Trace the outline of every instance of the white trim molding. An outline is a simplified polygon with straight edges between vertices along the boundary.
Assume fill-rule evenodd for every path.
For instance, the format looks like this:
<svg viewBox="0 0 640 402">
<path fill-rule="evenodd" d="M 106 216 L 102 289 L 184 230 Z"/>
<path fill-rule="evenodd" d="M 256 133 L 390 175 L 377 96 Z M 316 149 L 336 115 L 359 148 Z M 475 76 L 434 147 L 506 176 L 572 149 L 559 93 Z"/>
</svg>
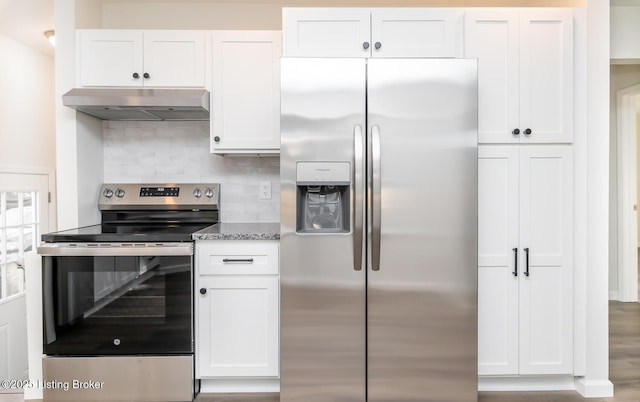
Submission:
<svg viewBox="0 0 640 402">
<path fill-rule="evenodd" d="M 533 391 L 563 391 L 576 389 L 574 377 L 570 375 L 550 375 L 548 376 L 480 376 L 478 379 L 478 390 L 482 392 L 495 392 L 510 391 L 514 392 Z"/>
<path fill-rule="evenodd" d="M 583 397 L 588 398 L 597 398 L 608 397 L 613 396 L 614 392 L 614 386 L 612 382 L 607 380 L 595 381 L 591 381 L 584 378 L 576 378 L 575 385 L 576 391 L 580 393 Z"/>
<path fill-rule="evenodd" d="M 587 180 L 587 238 L 586 303 L 586 366 L 583 391 L 590 394 L 594 387 L 590 384 L 598 384 L 597 389 L 608 394 L 603 396 L 613 396 L 613 385 L 603 386 L 609 382 L 609 302 L 608 298 L 609 232 L 609 156 L 610 128 L 609 124 L 610 102 L 610 0 L 587 0 L 587 76 L 588 80 L 586 97 L 587 101 L 587 164 L 586 168 Z"/>
<path fill-rule="evenodd" d="M 279 378 L 260 378 L 250 379 L 231 378 L 227 379 L 202 379 L 200 392 L 201 394 L 212 393 L 251 393 L 280 392 L 280 382 Z"/>
<path fill-rule="evenodd" d="M 617 91 L 616 98 L 617 135 L 618 183 L 618 210 L 617 223 L 618 229 L 618 268 L 617 300 L 628 302 L 638 302 L 638 253 L 637 246 L 638 242 L 637 183 L 637 129 L 636 125 L 637 105 L 637 98 L 640 93 L 640 84 Z"/>
</svg>

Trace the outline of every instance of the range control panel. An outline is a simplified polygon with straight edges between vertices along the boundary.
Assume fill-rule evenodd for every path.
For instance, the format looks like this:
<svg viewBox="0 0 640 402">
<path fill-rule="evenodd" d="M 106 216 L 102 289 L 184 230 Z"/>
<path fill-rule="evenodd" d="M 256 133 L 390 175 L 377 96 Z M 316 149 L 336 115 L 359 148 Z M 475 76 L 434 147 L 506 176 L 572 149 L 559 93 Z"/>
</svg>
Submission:
<svg viewBox="0 0 640 402">
<path fill-rule="evenodd" d="M 149 209 L 194 209 L 219 210 L 220 184 L 216 183 L 188 183 L 154 184 L 108 183 L 102 185 L 98 204 L 100 210 Z"/>
<path fill-rule="evenodd" d="M 180 192 L 180 187 L 140 187 L 140 197 L 178 197 Z"/>
</svg>

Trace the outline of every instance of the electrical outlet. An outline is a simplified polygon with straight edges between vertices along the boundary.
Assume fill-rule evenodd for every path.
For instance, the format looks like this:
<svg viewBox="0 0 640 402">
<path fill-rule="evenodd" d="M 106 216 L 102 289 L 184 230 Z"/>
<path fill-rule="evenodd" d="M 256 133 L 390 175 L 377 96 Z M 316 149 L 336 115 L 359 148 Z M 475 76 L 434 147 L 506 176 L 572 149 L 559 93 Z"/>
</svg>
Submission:
<svg viewBox="0 0 640 402">
<path fill-rule="evenodd" d="M 259 187 L 259 199 L 271 199 L 272 197 L 272 185 L 270 181 L 261 181 Z"/>
</svg>

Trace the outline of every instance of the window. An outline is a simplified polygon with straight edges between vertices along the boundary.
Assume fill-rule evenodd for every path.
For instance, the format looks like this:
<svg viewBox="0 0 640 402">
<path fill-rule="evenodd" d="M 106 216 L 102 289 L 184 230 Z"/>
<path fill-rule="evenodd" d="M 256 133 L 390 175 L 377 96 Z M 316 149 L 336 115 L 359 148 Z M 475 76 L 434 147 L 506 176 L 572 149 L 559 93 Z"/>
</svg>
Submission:
<svg viewBox="0 0 640 402">
<path fill-rule="evenodd" d="M 0 192 L 0 300 L 19 294 L 24 292 L 24 271 L 19 263 L 23 261 L 24 253 L 35 250 L 39 227 L 37 205 L 37 192 Z"/>
</svg>

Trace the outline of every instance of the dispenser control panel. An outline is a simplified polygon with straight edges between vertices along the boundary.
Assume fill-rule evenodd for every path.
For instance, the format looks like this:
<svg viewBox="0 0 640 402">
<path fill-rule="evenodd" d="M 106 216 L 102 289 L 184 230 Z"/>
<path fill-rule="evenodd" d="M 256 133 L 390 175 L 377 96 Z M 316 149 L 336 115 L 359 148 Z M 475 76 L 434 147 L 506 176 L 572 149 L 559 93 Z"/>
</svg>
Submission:
<svg viewBox="0 0 640 402">
<path fill-rule="evenodd" d="M 351 165 L 349 162 L 297 162 L 297 181 L 298 185 L 311 184 L 330 183 L 336 185 L 350 185 Z"/>
</svg>

